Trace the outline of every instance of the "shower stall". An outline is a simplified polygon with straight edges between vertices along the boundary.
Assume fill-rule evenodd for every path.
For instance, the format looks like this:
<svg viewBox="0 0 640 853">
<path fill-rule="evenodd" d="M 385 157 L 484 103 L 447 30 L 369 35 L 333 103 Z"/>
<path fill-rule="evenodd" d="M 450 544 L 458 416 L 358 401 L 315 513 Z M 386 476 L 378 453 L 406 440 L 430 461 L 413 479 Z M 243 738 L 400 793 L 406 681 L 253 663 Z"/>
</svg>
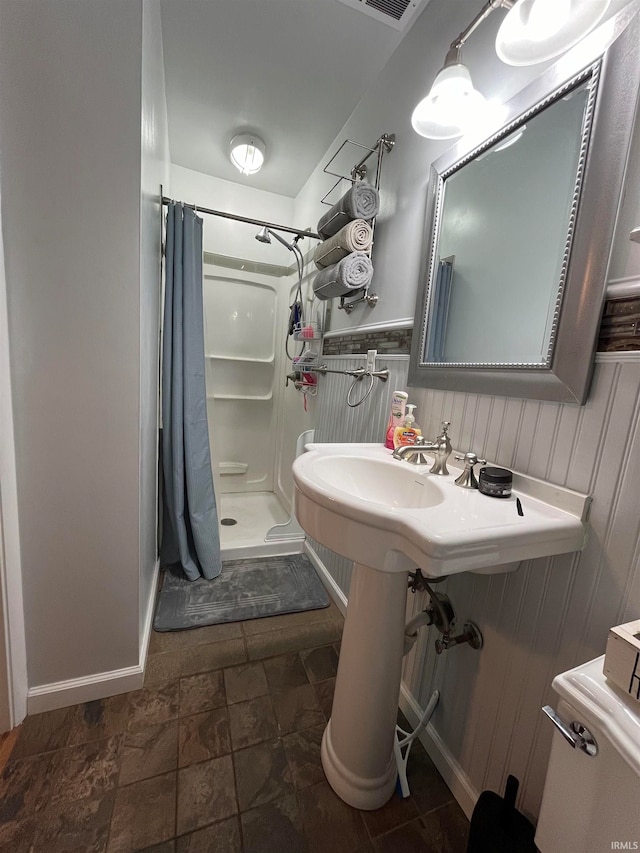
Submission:
<svg viewBox="0 0 640 853">
<path fill-rule="evenodd" d="M 207 410 L 223 560 L 302 552 L 304 534 L 292 517 L 293 484 L 290 467 L 303 441 L 300 437 L 314 427 L 314 387 L 297 388 L 286 376 L 292 372 L 292 359 L 304 352 L 317 352 L 318 339 L 299 341 L 288 335 L 293 304 L 299 301 L 303 315 L 315 329 L 322 323 L 322 307 L 310 298 L 309 276 L 313 264 L 304 262 L 306 273 L 302 275 L 303 255 L 310 256 L 316 243 L 313 239 L 294 240 L 294 233 L 283 236 L 274 228 L 259 230 L 256 224 L 209 216 L 206 220 L 203 284 Z M 206 251 L 214 246 L 221 251 Z"/>
</svg>

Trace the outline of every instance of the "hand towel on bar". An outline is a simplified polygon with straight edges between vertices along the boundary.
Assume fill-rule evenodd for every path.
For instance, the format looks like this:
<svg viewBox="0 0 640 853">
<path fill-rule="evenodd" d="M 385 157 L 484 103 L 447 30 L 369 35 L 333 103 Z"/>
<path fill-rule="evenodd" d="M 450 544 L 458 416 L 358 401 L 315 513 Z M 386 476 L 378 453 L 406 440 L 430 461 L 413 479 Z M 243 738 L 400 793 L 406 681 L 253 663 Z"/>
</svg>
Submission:
<svg viewBox="0 0 640 853">
<path fill-rule="evenodd" d="M 352 253 L 337 263 L 318 272 L 313 281 L 313 289 L 316 297 L 322 300 L 346 295 L 353 291 L 369 286 L 373 275 L 373 266 L 369 257 L 363 253 Z"/>
<path fill-rule="evenodd" d="M 317 231 L 323 239 L 333 236 L 348 222 L 355 219 L 371 220 L 377 215 L 379 208 L 379 197 L 378 190 L 368 183 L 357 182 L 347 192 L 318 222 Z"/>
<path fill-rule="evenodd" d="M 316 246 L 314 258 L 317 268 L 322 269 L 337 263 L 350 253 L 357 252 L 366 252 L 370 249 L 372 241 L 372 228 L 363 219 L 356 219 L 346 225 L 335 235 Z"/>
</svg>

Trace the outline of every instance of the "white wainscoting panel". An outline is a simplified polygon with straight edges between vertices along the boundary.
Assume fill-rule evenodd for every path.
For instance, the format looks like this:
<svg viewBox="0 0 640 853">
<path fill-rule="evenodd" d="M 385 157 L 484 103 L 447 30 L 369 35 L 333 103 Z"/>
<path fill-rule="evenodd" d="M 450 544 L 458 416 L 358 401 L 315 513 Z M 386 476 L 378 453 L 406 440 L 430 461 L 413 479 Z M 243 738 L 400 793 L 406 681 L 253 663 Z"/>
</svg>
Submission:
<svg viewBox="0 0 640 853">
<path fill-rule="evenodd" d="M 521 782 L 518 804 L 530 817 L 538 815 L 553 728 L 540 712 L 542 704 L 557 702 L 550 685 L 554 675 L 604 653 L 608 627 L 640 617 L 640 515 L 638 505 L 640 474 L 640 361 L 597 361 L 589 400 L 584 406 L 409 388 L 410 401 L 417 404 L 417 420 L 427 437 L 435 436 L 443 419 L 451 422 L 452 443 L 457 450 L 472 450 L 500 465 L 593 495 L 588 541 L 582 553 L 528 561 L 512 574 L 487 575 L 461 574 L 438 586 L 451 596 L 460 624 L 470 618 L 479 624 L 486 644 L 480 653 L 463 646 L 437 656 L 434 649 L 435 629 L 426 629 L 405 661 L 403 691 L 423 708 L 436 687 L 442 694 L 431 725 L 432 734 L 444 744 L 468 791 L 503 790 L 507 775 L 512 772 Z M 387 359 L 393 378 L 359 409 L 349 410 L 344 402 L 348 380 L 329 375 L 320 380 L 317 437 L 319 441 L 382 441 L 392 390 L 406 388 L 407 357 Z M 348 594 L 350 564 L 320 546 L 313 546 L 341 589 Z M 408 596 L 409 615 L 427 606 L 426 595 Z M 362 357 L 335 357 L 330 366 L 362 364 Z"/>
</svg>

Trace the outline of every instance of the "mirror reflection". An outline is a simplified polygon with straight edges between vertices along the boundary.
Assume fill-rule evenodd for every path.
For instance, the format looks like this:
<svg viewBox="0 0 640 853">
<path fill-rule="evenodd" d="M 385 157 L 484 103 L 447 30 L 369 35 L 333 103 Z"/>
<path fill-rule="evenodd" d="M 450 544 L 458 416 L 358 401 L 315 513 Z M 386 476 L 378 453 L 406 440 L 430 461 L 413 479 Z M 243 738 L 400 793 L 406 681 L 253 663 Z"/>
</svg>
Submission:
<svg viewBox="0 0 640 853">
<path fill-rule="evenodd" d="M 433 244 L 426 312 L 428 319 L 423 349 L 424 361 L 431 364 L 549 366 L 552 357 L 554 331 L 571 243 L 571 227 L 579 185 L 580 153 L 587 134 L 590 77 L 508 132 L 493 145 L 453 166 L 441 176 L 439 203 L 440 211 Z"/>
</svg>

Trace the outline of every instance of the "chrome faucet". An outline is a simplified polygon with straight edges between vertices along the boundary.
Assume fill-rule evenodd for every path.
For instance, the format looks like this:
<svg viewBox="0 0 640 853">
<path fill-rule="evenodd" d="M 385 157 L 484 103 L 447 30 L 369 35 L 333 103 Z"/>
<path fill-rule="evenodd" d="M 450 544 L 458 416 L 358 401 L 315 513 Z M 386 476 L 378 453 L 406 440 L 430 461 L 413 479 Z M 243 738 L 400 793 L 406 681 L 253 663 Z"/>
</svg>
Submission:
<svg viewBox="0 0 640 853">
<path fill-rule="evenodd" d="M 393 453 L 394 458 L 407 461 L 411 464 L 428 464 L 429 460 L 425 457 L 425 453 L 435 453 L 435 460 L 429 473 L 441 475 L 449 475 L 446 464 L 452 450 L 448 434 L 449 422 L 442 422 L 442 432 L 432 443 L 420 436 L 414 444 L 401 446 L 395 449 Z"/>
</svg>

